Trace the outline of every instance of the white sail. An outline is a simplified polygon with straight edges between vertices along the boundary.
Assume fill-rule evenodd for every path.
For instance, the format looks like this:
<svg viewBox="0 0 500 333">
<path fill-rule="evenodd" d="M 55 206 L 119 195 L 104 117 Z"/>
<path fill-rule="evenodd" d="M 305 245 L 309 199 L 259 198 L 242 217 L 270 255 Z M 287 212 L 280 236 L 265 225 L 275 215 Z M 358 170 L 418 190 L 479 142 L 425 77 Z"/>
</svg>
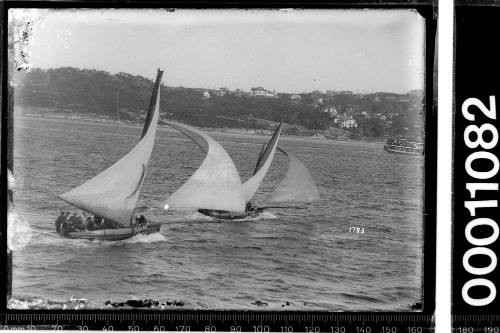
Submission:
<svg viewBox="0 0 500 333">
<path fill-rule="evenodd" d="M 166 124 L 178 130 L 196 142 L 207 154 L 205 159 L 196 172 L 175 192 L 162 204 L 165 209 L 207 209 L 240 212 L 244 212 L 246 203 L 242 191 L 242 187 L 240 177 L 232 160 L 223 147 L 212 138 L 198 130 L 186 125 L 169 121 L 162 121 Z"/>
<path fill-rule="evenodd" d="M 107 169 L 81 185 L 65 193 L 60 195 L 61 199 L 82 209 L 91 213 L 110 219 L 123 225 L 129 225 L 135 208 L 137 203 L 154 143 L 159 115 L 159 103 L 160 99 L 159 86 L 159 81 L 161 81 L 161 72 L 159 70 L 150 106 L 154 106 L 154 111 L 149 110 L 146 120 L 142 138 L 138 144 L 126 155 Z"/>
<path fill-rule="evenodd" d="M 319 193 L 311 174 L 304 164 L 295 156 L 293 154 L 286 152 L 283 149 L 277 148 L 283 153 L 288 156 L 290 161 L 288 170 L 285 176 L 279 185 L 271 195 L 268 201 L 271 202 L 313 202 L 319 200 Z"/>
<path fill-rule="evenodd" d="M 272 162 L 279 139 L 282 127 L 282 122 L 281 122 L 266 147 L 261 154 L 258 161 L 254 175 L 249 179 L 242 185 L 244 197 L 247 202 L 250 201 L 260 186 L 269 169 Z"/>
</svg>

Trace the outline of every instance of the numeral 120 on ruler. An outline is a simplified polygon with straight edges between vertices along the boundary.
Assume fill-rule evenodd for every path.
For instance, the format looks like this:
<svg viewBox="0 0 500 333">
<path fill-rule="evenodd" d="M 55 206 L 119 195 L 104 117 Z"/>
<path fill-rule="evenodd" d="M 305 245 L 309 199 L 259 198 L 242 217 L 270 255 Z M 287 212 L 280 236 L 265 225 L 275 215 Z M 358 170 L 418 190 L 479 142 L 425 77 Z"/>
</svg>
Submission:
<svg viewBox="0 0 500 333">
<path fill-rule="evenodd" d="M 433 319 L 431 315 L 417 314 L 393 314 L 389 315 L 377 314 L 300 313 L 266 313 L 222 312 L 212 313 L 206 312 L 190 313 L 180 312 L 178 313 L 81 313 L 27 313 L 5 314 L 0 316 L 1 327 L 5 330 L 33 329 L 62 330 L 71 329 L 75 330 L 132 331 L 171 331 L 186 332 L 193 331 L 214 332 L 218 331 L 233 332 L 308 332 L 315 333 L 320 332 L 343 333 L 351 332 L 362 333 L 419 333 L 431 331 L 433 326 Z"/>
</svg>

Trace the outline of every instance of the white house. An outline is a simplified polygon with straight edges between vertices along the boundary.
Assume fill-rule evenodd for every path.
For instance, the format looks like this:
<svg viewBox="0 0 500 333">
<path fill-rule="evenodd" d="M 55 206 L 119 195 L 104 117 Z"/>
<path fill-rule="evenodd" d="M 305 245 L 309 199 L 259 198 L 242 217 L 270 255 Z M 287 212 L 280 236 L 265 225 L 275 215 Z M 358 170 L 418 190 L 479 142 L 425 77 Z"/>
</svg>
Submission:
<svg viewBox="0 0 500 333">
<path fill-rule="evenodd" d="M 203 94 L 203 98 L 209 99 L 210 97 L 210 93 L 207 91 L 206 90 Z"/>
<path fill-rule="evenodd" d="M 340 125 L 343 128 L 355 128 L 357 127 L 357 123 L 355 119 L 347 118 L 349 119 L 345 119 L 341 120 Z"/>
<path fill-rule="evenodd" d="M 352 116 L 347 116 L 344 114 L 345 115 L 340 115 L 340 116 L 334 119 L 334 123 L 339 124 L 341 128 L 356 128 L 358 125 L 355 119 L 352 118 Z"/>
<path fill-rule="evenodd" d="M 275 96 L 272 92 L 267 90 L 262 87 L 257 87 L 255 88 L 251 88 L 252 92 L 252 95 L 255 96 L 271 97 L 275 97 Z"/>
</svg>

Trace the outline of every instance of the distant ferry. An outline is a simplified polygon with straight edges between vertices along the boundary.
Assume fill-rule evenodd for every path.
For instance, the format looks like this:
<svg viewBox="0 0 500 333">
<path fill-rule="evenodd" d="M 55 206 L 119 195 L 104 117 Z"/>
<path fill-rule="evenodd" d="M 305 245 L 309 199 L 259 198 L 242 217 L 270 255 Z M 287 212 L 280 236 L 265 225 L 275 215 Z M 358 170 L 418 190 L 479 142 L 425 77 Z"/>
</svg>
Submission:
<svg viewBox="0 0 500 333">
<path fill-rule="evenodd" d="M 415 140 L 411 140 L 402 138 L 390 138 L 387 142 L 384 148 L 387 152 L 393 153 L 397 153 L 415 155 L 424 155 L 424 145 L 420 137 Z"/>
</svg>

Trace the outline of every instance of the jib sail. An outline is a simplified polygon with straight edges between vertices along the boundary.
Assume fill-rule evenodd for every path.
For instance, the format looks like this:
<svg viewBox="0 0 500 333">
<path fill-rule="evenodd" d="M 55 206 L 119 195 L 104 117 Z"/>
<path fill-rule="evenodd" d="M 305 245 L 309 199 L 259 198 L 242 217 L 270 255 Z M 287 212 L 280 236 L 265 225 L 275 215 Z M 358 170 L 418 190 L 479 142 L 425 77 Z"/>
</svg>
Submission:
<svg viewBox="0 0 500 333">
<path fill-rule="evenodd" d="M 279 148 L 277 149 L 289 157 L 289 167 L 287 173 L 278 186 L 270 196 L 269 202 L 299 202 L 310 203 L 319 200 L 319 193 L 311 174 L 304 164 L 294 155 Z"/>
</svg>

